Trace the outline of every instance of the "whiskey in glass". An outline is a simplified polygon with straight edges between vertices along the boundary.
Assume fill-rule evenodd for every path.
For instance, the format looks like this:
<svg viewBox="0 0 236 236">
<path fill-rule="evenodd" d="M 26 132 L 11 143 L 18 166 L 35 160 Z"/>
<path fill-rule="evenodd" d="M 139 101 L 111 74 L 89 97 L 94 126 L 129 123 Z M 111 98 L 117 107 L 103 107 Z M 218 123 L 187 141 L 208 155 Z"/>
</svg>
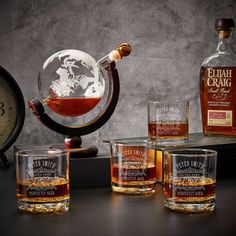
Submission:
<svg viewBox="0 0 236 236">
<path fill-rule="evenodd" d="M 217 152 L 212 150 L 191 148 L 184 149 L 178 149 L 166 151 L 164 153 L 164 205 L 168 208 L 175 211 L 189 213 L 204 213 L 213 211 L 215 207 L 216 187 L 216 164 Z"/>
<path fill-rule="evenodd" d="M 112 191 L 127 194 L 140 195 L 144 195 L 151 194 L 155 193 L 156 175 L 156 160 L 154 146 L 153 148 L 151 142 L 147 141 L 128 141 L 130 140 L 125 141 L 110 142 L 111 154 L 111 169 L 112 187 Z"/>
<path fill-rule="evenodd" d="M 57 149 L 45 149 L 35 150 L 24 150 L 16 152 L 16 186 L 17 206 L 20 211 L 35 214 L 59 214 L 68 211 L 70 195 L 69 190 L 69 159 L 68 152 Z"/>
<path fill-rule="evenodd" d="M 174 100 L 170 101 L 148 101 L 148 136 L 150 140 L 158 141 L 158 142 L 169 144 L 178 143 L 182 143 L 186 141 L 188 137 L 188 114 L 189 104 L 187 100 Z"/>
</svg>

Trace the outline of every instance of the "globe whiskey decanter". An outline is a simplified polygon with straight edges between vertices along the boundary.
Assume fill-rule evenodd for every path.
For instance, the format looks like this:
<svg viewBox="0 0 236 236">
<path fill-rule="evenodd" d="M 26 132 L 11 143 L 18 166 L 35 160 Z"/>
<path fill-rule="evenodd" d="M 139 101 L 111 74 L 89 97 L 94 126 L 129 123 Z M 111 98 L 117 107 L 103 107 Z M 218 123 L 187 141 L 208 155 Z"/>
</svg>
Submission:
<svg viewBox="0 0 236 236">
<path fill-rule="evenodd" d="M 116 67 L 116 62 L 122 58 L 129 55 L 131 51 L 131 46 L 126 43 L 122 43 L 114 50 L 104 57 L 97 61 L 90 55 L 80 50 L 70 49 L 57 52 L 48 58 L 43 65 L 43 67 L 38 76 L 38 86 L 40 94 L 42 98 L 42 102 L 36 98 L 29 101 L 29 106 L 33 112 L 44 125 L 56 132 L 70 136 L 65 139 L 65 145 L 69 148 L 79 148 L 82 142 L 80 136 L 94 132 L 107 122 L 113 113 L 119 98 L 119 76 Z M 98 111 L 100 112 L 91 120 L 88 114 L 100 103 L 103 98 L 103 105 Z M 67 123 L 58 121 L 57 119 L 52 119 L 56 116 L 65 118 Z M 80 119 L 81 116 L 89 117 L 87 122 L 83 123 L 83 119 Z M 98 150 L 96 148 L 92 155 L 95 156 Z M 48 113 L 52 115 L 47 114 L 44 108 L 49 108 Z M 80 150 L 85 150 L 85 155 L 87 155 L 87 149 Z"/>
<path fill-rule="evenodd" d="M 97 62 L 95 59 L 85 52 L 73 49 L 60 51 L 49 57 L 44 63 L 43 68 L 39 74 L 38 79 L 39 91 L 45 103 L 55 112 L 63 116 L 78 116 L 86 114 L 96 106 L 104 95 L 105 86 L 104 75 L 102 71 L 110 62 L 120 60 L 123 56 L 127 56 L 130 52 L 130 45 L 123 43 L 110 53 Z"/>
</svg>

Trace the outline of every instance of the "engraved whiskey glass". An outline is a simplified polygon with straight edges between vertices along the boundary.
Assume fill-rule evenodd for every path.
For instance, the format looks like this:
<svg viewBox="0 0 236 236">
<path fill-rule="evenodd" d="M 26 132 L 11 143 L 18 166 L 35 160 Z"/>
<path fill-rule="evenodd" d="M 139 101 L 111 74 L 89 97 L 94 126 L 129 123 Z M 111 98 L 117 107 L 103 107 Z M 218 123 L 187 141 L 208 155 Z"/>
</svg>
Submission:
<svg viewBox="0 0 236 236">
<path fill-rule="evenodd" d="M 35 214 L 59 214 L 68 211 L 70 195 L 69 190 L 69 156 L 67 151 L 56 149 L 40 149 L 36 150 L 30 149 L 32 150 L 21 150 L 16 153 L 16 186 L 17 206 L 20 211 L 23 212 Z"/>
<path fill-rule="evenodd" d="M 125 140 L 121 141 L 113 141 L 110 143 L 111 155 L 111 168 L 112 190 L 115 192 L 126 194 L 135 195 L 147 195 L 155 193 L 156 175 L 156 166 L 155 147 L 148 141 L 132 140 Z"/>
<path fill-rule="evenodd" d="M 188 122 L 189 104 L 188 100 L 182 99 L 184 100 L 176 100 L 154 101 L 148 101 L 148 136 L 150 140 L 155 141 L 161 142 L 162 145 L 166 145 L 178 143 L 182 143 L 186 141 L 188 137 Z"/>
<path fill-rule="evenodd" d="M 216 187 L 216 174 L 217 152 L 212 150 L 193 148 L 194 149 L 188 148 L 184 149 L 169 150 L 164 152 L 164 206 L 175 211 L 187 213 L 204 213 L 213 211 L 215 207 Z"/>
</svg>

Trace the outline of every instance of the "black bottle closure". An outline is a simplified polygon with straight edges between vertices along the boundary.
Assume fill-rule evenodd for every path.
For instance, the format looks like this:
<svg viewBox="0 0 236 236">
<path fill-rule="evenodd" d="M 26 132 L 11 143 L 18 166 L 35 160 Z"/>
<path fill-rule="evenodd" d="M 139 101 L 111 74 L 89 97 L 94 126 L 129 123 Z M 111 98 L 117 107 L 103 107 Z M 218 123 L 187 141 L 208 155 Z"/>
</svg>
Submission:
<svg viewBox="0 0 236 236">
<path fill-rule="evenodd" d="M 215 27 L 216 31 L 231 31 L 235 26 L 234 20 L 230 18 L 220 18 L 222 19 L 217 19 L 215 23 Z"/>
</svg>

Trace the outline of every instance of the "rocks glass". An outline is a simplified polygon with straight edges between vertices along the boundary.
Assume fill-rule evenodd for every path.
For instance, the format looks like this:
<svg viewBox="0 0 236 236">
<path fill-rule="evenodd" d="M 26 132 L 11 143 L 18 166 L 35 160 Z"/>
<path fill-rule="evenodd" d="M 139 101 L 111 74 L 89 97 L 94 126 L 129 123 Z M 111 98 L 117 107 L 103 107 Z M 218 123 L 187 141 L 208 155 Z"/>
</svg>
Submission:
<svg viewBox="0 0 236 236">
<path fill-rule="evenodd" d="M 122 141 L 113 141 L 110 143 L 111 155 L 111 167 L 112 189 L 113 191 L 125 194 L 138 195 L 144 195 L 151 194 L 155 193 L 156 173 L 156 164 L 155 150 L 151 143 L 147 140 L 136 140 L 126 140 Z"/>
<path fill-rule="evenodd" d="M 21 150 L 16 153 L 16 181 L 17 203 L 18 209 L 23 212 L 38 214 L 55 214 L 67 212 L 69 208 L 69 200 L 70 196 L 69 191 L 69 155 L 67 151 L 56 149 L 40 149 L 36 150 L 30 149 L 32 150 Z"/>
<path fill-rule="evenodd" d="M 189 102 L 186 100 L 168 100 L 164 101 L 148 101 L 148 136 L 150 140 L 154 140 L 165 144 L 181 143 L 186 141 L 188 136 L 188 118 Z"/>
<path fill-rule="evenodd" d="M 164 205 L 171 210 L 188 213 L 204 213 L 213 211 L 215 207 L 216 185 L 216 175 L 217 153 L 216 151 L 197 148 L 187 148 L 185 149 L 177 149 L 166 151 L 164 153 Z"/>
</svg>

